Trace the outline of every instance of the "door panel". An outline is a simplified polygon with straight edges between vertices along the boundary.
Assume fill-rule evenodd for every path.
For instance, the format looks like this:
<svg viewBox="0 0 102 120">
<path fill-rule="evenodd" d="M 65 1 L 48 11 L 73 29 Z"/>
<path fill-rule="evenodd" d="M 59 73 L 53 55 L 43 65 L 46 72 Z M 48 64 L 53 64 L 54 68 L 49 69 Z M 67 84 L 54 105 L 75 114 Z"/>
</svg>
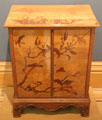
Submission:
<svg viewBox="0 0 102 120">
<path fill-rule="evenodd" d="M 90 29 L 84 28 L 86 29 L 81 29 L 81 28 L 79 29 L 55 30 L 54 33 L 54 77 L 53 90 L 54 96 L 64 97 L 62 96 L 71 97 L 84 97 L 85 93 L 85 85 L 87 68 L 88 58 L 89 45 L 90 37 Z"/>
<path fill-rule="evenodd" d="M 39 97 L 50 96 L 50 89 L 51 91 L 50 84 L 51 84 L 50 77 L 50 40 L 50 30 L 37 30 L 29 28 L 25 29 L 21 28 L 17 28 L 13 30 L 13 34 L 14 46 L 15 59 L 17 79 L 17 83 L 18 97 Z"/>
</svg>

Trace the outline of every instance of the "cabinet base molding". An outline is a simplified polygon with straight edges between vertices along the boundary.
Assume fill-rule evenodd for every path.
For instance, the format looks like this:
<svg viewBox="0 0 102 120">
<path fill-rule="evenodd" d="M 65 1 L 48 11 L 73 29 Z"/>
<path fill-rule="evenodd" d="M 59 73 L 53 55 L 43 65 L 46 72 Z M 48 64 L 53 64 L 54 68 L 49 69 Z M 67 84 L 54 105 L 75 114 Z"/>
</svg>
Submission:
<svg viewBox="0 0 102 120">
<path fill-rule="evenodd" d="M 13 113 L 14 117 L 20 117 L 23 112 L 24 109 L 30 106 L 37 107 L 35 108 L 39 108 L 49 111 L 55 111 L 59 109 L 63 109 L 67 107 L 72 106 L 77 108 L 80 109 L 80 112 L 83 117 L 85 117 L 89 115 L 89 113 L 90 99 L 88 98 L 77 98 L 79 99 L 71 98 L 41 98 L 43 99 L 35 98 L 36 99 L 32 98 L 14 98 L 13 103 Z"/>
</svg>

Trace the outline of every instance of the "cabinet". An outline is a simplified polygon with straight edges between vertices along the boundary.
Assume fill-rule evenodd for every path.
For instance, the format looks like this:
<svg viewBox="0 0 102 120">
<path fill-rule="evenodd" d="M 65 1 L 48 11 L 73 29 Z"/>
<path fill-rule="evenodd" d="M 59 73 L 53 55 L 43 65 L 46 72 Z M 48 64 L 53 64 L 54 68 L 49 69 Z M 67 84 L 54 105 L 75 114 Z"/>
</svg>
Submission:
<svg viewBox="0 0 102 120">
<path fill-rule="evenodd" d="M 45 109 L 45 110 L 54 111 L 60 108 L 64 108 L 70 106 L 74 106 L 80 108 L 82 108 L 81 111 L 82 116 L 88 116 L 89 112 L 89 107 L 90 101 L 88 92 L 89 86 L 90 71 L 92 55 L 93 44 L 94 38 L 95 28 L 99 26 L 99 25 L 89 5 L 29 5 L 13 5 L 8 16 L 4 26 L 8 27 L 10 44 L 10 49 L 12 64 L 14 84 L 14 89 L 13 112 L 15 117 L 16 117 L 21 115 L 22 111 L 25 107 L 32 106 Z"/>
</svg>

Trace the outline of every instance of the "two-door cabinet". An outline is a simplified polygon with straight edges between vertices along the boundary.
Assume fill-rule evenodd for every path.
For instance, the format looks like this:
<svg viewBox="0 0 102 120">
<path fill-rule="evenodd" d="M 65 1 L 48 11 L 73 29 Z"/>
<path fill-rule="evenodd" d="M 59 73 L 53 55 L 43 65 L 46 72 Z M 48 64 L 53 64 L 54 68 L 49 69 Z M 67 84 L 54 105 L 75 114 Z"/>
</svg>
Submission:
<svg viewBox="0 0 102 120">
<path fill-rule="evenodd" d="M 4 26 L 8 28 L 10 45 L 10 51 L 12 63 L 14 86 L 13 112 L 15 117 L 20 116 L 23 109 L 29 106 L 32 106 L 45 109 L 45 110 L 54 111 L 60 108 L 64 108 L 69 106 L 73 106 L 81 108 L 81 116 L 88 116 L 89 112 L 89 107 L 90 101 L 88 92 L 89 88 L 90 71 L 92 55 L 94 36 L 95 32 L 95 28 L 99 26 L 99 25 L 89 5 L 13 5 L 10 11 Z"/>
</svg>

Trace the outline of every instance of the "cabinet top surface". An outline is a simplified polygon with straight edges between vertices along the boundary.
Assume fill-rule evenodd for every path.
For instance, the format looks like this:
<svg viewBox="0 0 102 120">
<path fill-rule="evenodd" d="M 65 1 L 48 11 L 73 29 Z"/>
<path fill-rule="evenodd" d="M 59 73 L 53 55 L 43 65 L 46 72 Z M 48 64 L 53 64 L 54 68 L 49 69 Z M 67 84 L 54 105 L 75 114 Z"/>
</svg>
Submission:
<svg viewBox="0 0 102 120">
<path fill-rule="evenodd" d="M 5 27 L 98 27 L 99 25 L 99 24 L 94 14 L 89 5 L 13 5 L 11 8 L 5 23 L 4 26 Z"/>
</svg>

